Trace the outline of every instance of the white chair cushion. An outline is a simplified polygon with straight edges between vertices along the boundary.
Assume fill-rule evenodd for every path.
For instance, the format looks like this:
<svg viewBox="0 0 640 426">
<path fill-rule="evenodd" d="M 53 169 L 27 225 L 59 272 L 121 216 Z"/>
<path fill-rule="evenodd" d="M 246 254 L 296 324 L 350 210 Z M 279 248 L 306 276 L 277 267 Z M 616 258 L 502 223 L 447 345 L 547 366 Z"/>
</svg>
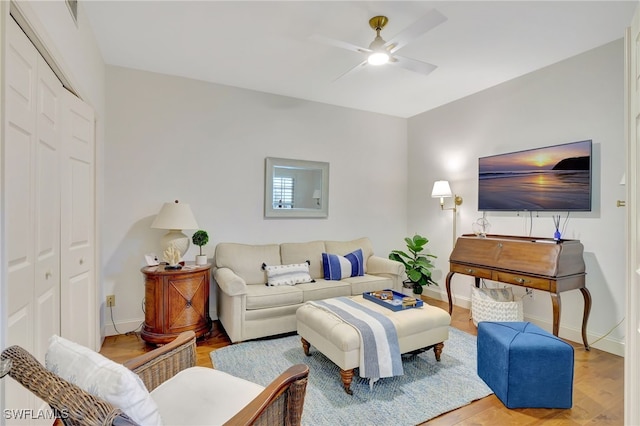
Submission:
<svg viewBox="0 0 640 426">
<path fill-rule="evenodd" d="M 53 334 L 49 341 L 49 347 L 45 356 L 46 368 L 66 380 L 77 385 L 84 390 L 110 403 L 121 410 L 138 424 L 143 425 L 159 425 L 163 423 L 156 404 L 150 395 L 141 379 L 134 373 L 122 365 L 114 362 L 90 349 Z"/>
<path fill-rule="evenodd" d="M 193 425 L 220 425 L 227 421 L 236 414 L 265 389 L 262 386 L 211 368 L 199 367 L 192 367 L 182 371 L 163 383 L 151 392 L 151 397 L 155 400 L 165 424 L 186 426 Z"/>
</svg>

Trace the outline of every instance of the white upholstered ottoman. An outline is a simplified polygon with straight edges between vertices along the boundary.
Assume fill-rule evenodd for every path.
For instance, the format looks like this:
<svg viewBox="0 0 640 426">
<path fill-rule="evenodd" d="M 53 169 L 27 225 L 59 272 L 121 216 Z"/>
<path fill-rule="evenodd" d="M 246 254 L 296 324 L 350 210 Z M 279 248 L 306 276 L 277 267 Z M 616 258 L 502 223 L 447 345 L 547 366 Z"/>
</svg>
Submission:
<svg viewBox="0 0 640 426">
<path fill-rule="evenodd" d="M 310 356 L 309 349 L 311 344 L 340 368 L 340 373 L 344 388 L 348 394 L 352 394 L 350 388 L 355 368 L 359 367 L 360 359 L 360 338 L 356 329 L 320 308 L 309 304 L 305 304 L 296 311 L 297 331 L 301 338 L 303 349 L 306 355 Z M 444 346 L 444 341 L 448 339 L 451 317 L 445 310 L 425 304 L 420 308 L 412 308 L 396 312 L 365 299 L 361 296 L 354 296 L 353 300 L 387 316 L 393 323 L 396 329 L 401 353 L 419 352 L 433 348 L 436 360 L 440 362 L 440 355 Z"/>
</svg>

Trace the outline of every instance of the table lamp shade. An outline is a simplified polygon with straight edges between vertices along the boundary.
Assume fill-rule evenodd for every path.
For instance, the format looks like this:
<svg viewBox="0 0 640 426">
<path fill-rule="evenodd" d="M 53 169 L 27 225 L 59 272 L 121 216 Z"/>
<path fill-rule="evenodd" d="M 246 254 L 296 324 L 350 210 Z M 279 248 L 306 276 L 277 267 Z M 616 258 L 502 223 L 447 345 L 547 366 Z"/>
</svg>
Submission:
<svg viewBox="0 0 640 426">
<path fill-rule="evenodd" d="M 177 200 L 172 203 L 165 203 L 156 217 L 151 227 L 157 229 L 166 229 L 170 230 L 162 239 L 161 243 L 163 251 L 173 244 L 180 252 L 183 257 L 189 247 L 190 243 L 189 237 L 180 231 L 184 229 L 197 229 L 198 225 L 192 212 L 189 204 L 179 203 Z"/>
</svg>

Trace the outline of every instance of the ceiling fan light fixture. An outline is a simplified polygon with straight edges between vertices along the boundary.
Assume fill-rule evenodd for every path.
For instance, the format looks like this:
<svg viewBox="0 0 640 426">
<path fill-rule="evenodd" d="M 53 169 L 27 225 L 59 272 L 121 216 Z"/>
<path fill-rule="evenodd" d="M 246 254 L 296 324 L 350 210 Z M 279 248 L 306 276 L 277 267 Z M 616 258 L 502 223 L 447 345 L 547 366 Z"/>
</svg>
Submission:
<svg viewBox="0 0 640 426">
<path fill-rule="evenodd" d="M 385 48 L 386 41 L 380 36 L 380 32 L 388 22 L 388 18 L 384 16 L 377 16 L 370 19 L 369 23 L 372 29 L 376 30 L 376 38 L 370 43 L 369 48 L 372 52 L 368 57 L 367 62 L 371 65 L 376 66 L 386 64 L 390 60 L 390 56 L 388 52 Z"/>
<path fill-rule="evenodd" d="M 368 57 L 367 61 L 370 65 L 374 65 L 374 66 L 386 64 L 389 60 L 389 54 L 383 51 L 373 51 Z"/>
</svg>

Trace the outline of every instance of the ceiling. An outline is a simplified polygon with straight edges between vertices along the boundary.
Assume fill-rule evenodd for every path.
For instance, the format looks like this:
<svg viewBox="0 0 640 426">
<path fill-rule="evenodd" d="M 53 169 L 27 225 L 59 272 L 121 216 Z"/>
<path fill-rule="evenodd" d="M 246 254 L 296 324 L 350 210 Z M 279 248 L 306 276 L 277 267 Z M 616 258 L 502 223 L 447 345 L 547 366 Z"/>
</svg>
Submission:
<svg viewBox="0 0 640 426">
<path fill-rule="evenodd" d="M 406 118 L 437 107 L 623 37 L 625 29 L 630 23 L 637 1 L 412 1 L 104 1 L 81 2 L 107 64 L 178 76 Z M 406 45 L 397 54 L 437 65 L 437 69 L 427 76 L 390 65 L 365 67 L 357 73 L 335 79 L 365 59 L 361 54 L 312 41 L 311 36 L 320 35 L 367 47 L 376 35 L 367 22 L 375 15 L 386 15 L 390 20 L 381 34 L 387 41 L 434 7 L 449 19 Z"/>
</svg>

